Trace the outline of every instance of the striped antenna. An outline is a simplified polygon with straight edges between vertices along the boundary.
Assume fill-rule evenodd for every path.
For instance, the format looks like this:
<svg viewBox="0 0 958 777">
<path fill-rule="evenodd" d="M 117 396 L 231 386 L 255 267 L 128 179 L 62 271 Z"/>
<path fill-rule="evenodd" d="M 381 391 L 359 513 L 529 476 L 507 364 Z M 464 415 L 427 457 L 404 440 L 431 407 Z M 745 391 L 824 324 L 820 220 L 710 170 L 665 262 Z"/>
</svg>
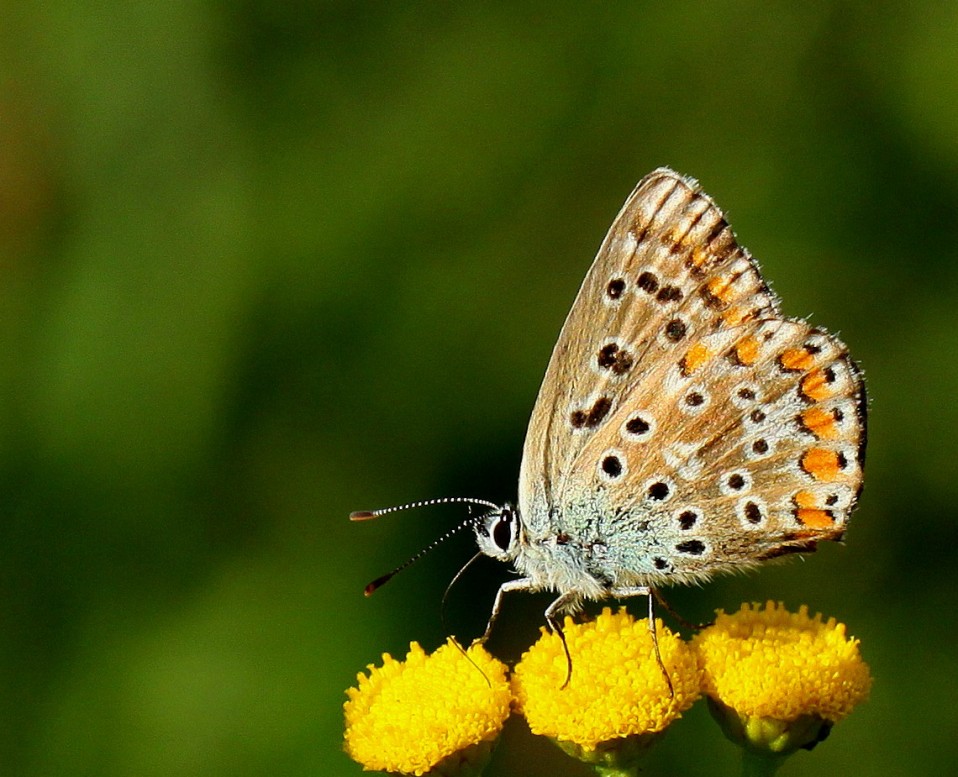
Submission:
<svg viewBox="0 0 958 777">
<path fill-rule="evenodd" d="M 501 507 L 487 500 L 462 497 L 446 497 L 413 502 L 402 505 L 378 509 L 370 511 L 353 511 L 348 518 L 353 521 L 361 521 L 374 519 L 390 513 L 411 509 L 442 504 L 461 503 L 483 506 L 497 511 Z"/>
<path fill-rule="evenodd" d="M 414 508 L 445 504 L 466 504 L 482 506 L 496 511 L 503 509 L 498 505 L 487 500 L 461 497 L 446 497 L 419 501 L 397 506 L 368 511 L 355 511 L 349 515 L 351 521 L 361 521 L 370 520 L 391 513 Z M 429 544 L 390 572 L 372 581 L 365 587 L 364 592 L 367 597 L 371 595 L 397 574 L 407 568 L 454 535 L 466 528 L 474 525 L 476 519 L 472 517 L 466 519 Z"/>
</svg>

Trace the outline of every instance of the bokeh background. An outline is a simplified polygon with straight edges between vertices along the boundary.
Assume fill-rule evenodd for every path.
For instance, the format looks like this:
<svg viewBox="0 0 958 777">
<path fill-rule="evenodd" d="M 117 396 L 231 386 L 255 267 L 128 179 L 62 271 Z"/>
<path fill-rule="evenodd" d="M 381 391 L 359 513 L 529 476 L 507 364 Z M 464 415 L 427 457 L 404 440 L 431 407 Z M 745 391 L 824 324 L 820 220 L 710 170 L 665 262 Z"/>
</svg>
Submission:
<svg viewBox="0 0 958 777">
<path fill-rule="evenodd" d="M 0 49 L 0 772 L 6 775 L 358 775 L 361 769 L 341 752 L 341 705 L 357 671 L 416 640 L 433 650 L 451 630 L 467 640 L 481 632 L 502 570 L 490 560 L 452 590 L 442 623 L 440 595 L 473 546 L 465 536 L 412 567 L 369 600 L 361 589 L 464 517 L 460 508 L 435 509 L 350 525 L 348 511 L 446 494 L 513 500 L 526 421 L 559 327 L 606 228 L 639 177 L 663 163 L 698 178 L 724 209 L 782 298 L 784 310 L 840 332 L 864 367 L 872 400 L 866 491 L 844 546 L 669 597 L 690 621 L 768 597 L 833 615 L 849 624 L 876 676 L 873 695 L 814 752 L 795 755 L 782 774 L 931 774 L 947 772 L 958 756 L 955 598 L 958 401 L 958 7 L 934 2 L 450 4 L 180 0 L 105 4 L 3 2 Z M 649 773 L 734 774 L 737 755 L 698 705 L 650 756 Z M 488 774 L 587 774 L 513 721 Z M 510 599 L 491 646 L 510 660 L 536 637 L 547 596 Z"/>
</svg>

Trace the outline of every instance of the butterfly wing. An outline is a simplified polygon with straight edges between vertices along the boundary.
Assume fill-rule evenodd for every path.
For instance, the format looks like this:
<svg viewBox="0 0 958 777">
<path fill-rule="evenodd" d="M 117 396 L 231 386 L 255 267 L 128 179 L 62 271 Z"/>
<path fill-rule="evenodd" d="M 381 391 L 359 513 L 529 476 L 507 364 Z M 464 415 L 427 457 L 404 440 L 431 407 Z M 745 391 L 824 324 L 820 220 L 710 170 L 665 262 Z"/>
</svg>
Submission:
<svg viewBox="0 0 958 777">
<path fill-rule="evenodd" d="M 810 550 L 818 539 L 838 539 L 860 489 L 864 434 L 864 389 L 842 343 L 803 322 L 784 320 L 754 261 L 737 243 L 721 211 L 694 181 L 662 168 L 643 179 L 623 206 L 585 279 L 555 346 L 529 425 L 520 476 L 519 505 L 531 543 L 571 537 L 589 573 L 615 584 L 640 584 L 696 578 L 794 550 Z"/>
</svg>

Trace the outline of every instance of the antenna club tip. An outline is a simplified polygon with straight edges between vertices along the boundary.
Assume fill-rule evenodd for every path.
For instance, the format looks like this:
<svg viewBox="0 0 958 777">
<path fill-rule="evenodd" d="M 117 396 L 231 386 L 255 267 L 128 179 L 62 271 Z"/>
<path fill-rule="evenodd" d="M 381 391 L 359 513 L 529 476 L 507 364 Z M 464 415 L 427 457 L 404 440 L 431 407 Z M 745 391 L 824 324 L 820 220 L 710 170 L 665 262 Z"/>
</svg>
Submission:
<svg viewBox="0 0 958 777">
<path fill-rule="evenodd" d="M 368 584 L 366 586 L 364 590 L 364 594 L 367 598 L 371 595 L 394 576 L 398 570 L 395 570 L 391 572 L 381 576 Z"/>
<path fill-rule="evenodd" d="M 350 513 L 349 518 L 352 521 L 360 521 L 369 520 L 375 518 L 376 514 L 372 511 L 354 511 Z"/>
</svg>

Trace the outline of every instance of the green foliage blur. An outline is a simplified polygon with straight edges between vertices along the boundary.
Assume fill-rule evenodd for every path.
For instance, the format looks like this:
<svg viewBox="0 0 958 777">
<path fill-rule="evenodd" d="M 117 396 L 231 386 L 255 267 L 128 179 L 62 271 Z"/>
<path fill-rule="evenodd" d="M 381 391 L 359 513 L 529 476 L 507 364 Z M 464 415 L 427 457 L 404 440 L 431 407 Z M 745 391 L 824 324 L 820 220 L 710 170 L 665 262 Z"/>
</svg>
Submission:
<svg viewBox="0 0 958 777">
<path fill-rule="evenodd" d="M 457 537 L 366 600 L 362 588 L 463 518 L 463 509 L 440 508 L 351 525 L 347 512 L 447 494 L 513 500 L 525 425 L 555 337 L 599 242 L 634 183 L 660 164 L 698 178 L 724 209 L 783 300 L 783 309 L 840 333 L 864 368 L 872 401 L 866 490 L 845 544 L 752 574 L 670 593 L 670 603 L 690 621 L 768 597 L 838 617 L 858 637 L 875 676 L 873 695 L 814 752 L 795 755 L 782 774 L 938 775 L 958 761 L 955 594 L 958 433 L 958 5 L 935 3 L 462 3 L 236 2 L 30 3 L 3 3 L 0 52 L 0 769 L 2 775 L 357 775 L 362 770 L 341 752 L 341 705 L 357 671 L 417 639 L 430 651 L 451 631 L 467 641 L 481 632 L 503 570 L 491 561 L 472 569 L 439 607 L 445 584 L 474 550 L 469 537 Z M 735 774 L 737 755 L 699 704 L 650 756 L 649 774 Z M 488 775 L 589 774 L 512 721 Z M 548 596 L 510 599 L 490 647 L 511 661 L 536 637 Z"/>
</svg>

